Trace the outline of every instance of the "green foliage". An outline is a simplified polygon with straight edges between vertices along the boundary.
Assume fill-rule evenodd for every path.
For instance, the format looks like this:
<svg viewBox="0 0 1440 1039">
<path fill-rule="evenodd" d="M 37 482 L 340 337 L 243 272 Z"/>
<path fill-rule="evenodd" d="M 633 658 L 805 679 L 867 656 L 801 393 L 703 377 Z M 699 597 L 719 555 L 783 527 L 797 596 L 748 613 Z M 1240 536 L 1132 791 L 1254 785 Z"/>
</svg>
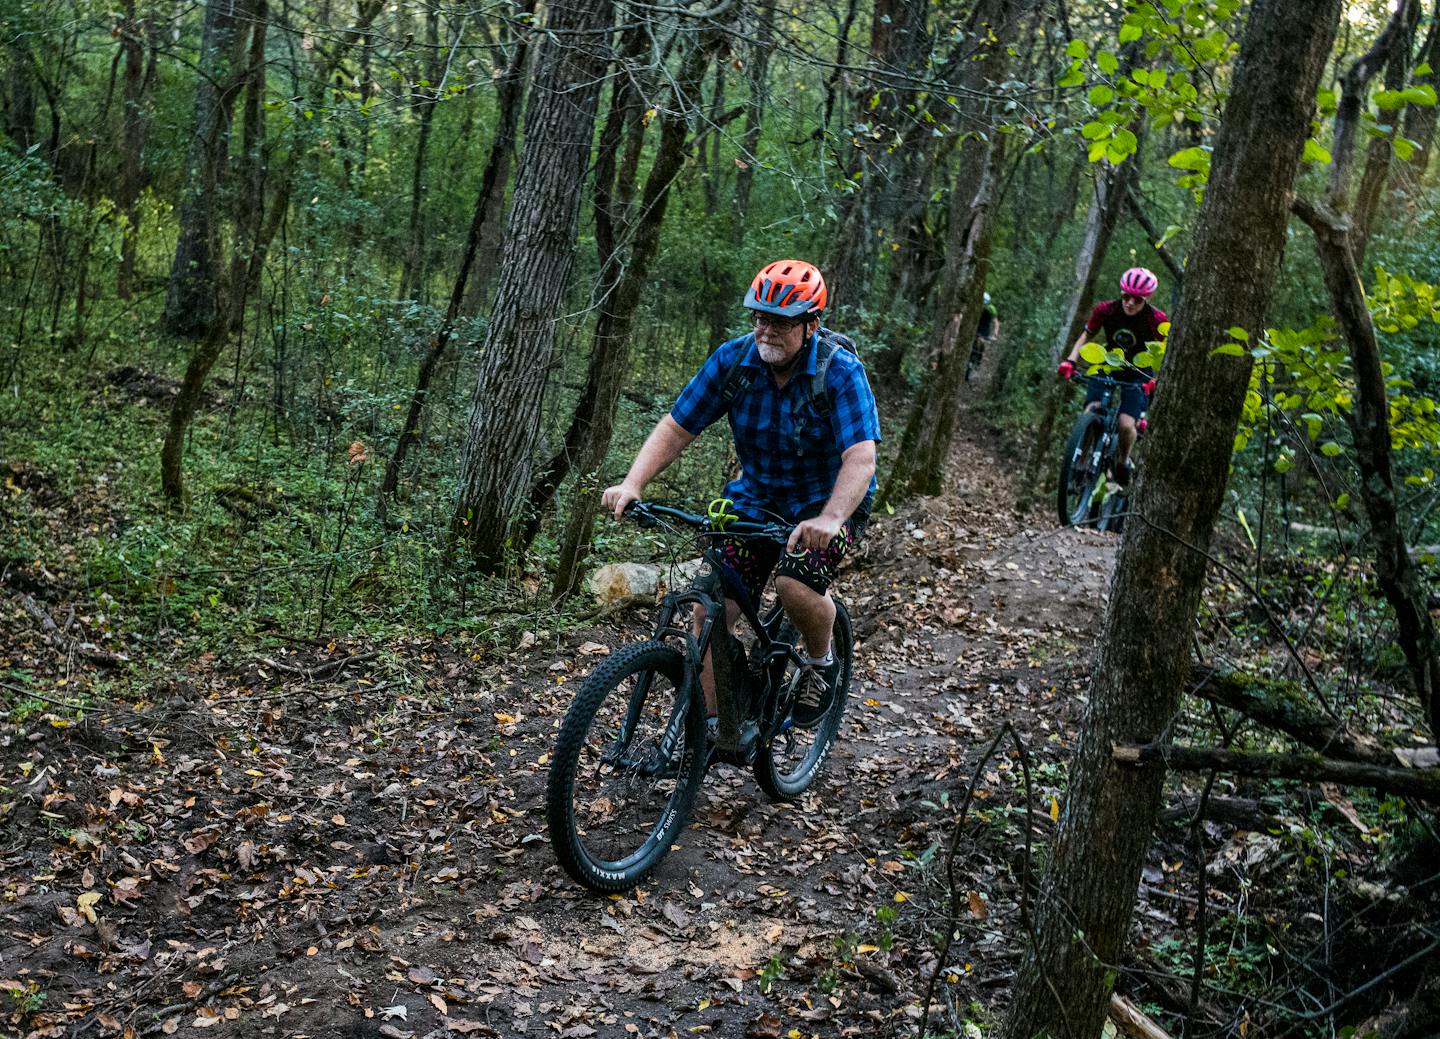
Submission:
<svg viewBox="0 0 1440 1039">
<path fill-rule="evenodd" d="M 773 991 L 775 984 L 785 976 L 784 966 L 779 954 L 771 956 L 758 973 L 757 982 L 760 991 L 765 994 L 769 994 Z"/>
</svg>

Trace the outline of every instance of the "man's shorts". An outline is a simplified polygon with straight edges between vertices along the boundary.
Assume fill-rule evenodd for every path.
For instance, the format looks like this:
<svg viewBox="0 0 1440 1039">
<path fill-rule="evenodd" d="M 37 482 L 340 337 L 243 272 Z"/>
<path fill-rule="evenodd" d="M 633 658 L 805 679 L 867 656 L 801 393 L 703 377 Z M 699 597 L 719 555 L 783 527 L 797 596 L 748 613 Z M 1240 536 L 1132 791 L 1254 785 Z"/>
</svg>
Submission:
<svg viewBox="0 0 1440 1039">
<path fill-rule="evenodd" d="M 819 593 L 824 593 L 835 580 L 841 561 L 861 540 L 868 522 L 868 511 L 863 504 L 842 526 L 826 548 L 785 552 L 784 545 L 764 538 L 749 538 L 721 535 L 717 537 L 719 551 L 726 565 L 741 581 L 753 605 L 758 606 L 766 582 L 771 573 L 795 579 Z M 801 519 L 815 518 L 823 509 L 817 507 L 801 513 Z"/>
<path fill-rule="evenodd" d="M 1120 413 L 1138 420 L 1146 410 L 1148 402 L 1141 383 L 1122 383 L 1118 386 L 1120 393 Z M 1093 382 L 1089 384 L 1085 405 L 1105 401 L 1109 391 L 1107 386 Z"/>
</svg>

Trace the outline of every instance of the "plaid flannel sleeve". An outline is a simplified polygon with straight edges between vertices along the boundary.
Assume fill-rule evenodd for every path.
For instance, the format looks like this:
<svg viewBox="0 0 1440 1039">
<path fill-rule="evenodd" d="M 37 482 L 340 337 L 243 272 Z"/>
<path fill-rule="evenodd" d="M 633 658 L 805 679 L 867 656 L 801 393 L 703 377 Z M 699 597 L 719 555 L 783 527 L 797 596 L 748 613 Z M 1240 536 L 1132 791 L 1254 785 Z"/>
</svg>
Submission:
<svg viewBox="0 0 1440 1039">
<path fill-rule="evenodd" d="M 669 413 L 673 420 L 688 432 L 697 436 L 725 413 L 722 392 L 724 381 L 737 355 L 737 350 L 744 348 L 743 340 L 732 340 L 722 345 L 714 351 L 682 391 Z"/>
<path fill-rule="evenodd" d="M 863 366 L 858 359 L 847 359 L 839 364 L 833 363 L 827 378 L 828 388 L 832 395 L 832 423 L 836 442 L 842 452 L 857 444 L 867 440 L 878 442 L 882 439 L 876 402 Z"/>
</svg>

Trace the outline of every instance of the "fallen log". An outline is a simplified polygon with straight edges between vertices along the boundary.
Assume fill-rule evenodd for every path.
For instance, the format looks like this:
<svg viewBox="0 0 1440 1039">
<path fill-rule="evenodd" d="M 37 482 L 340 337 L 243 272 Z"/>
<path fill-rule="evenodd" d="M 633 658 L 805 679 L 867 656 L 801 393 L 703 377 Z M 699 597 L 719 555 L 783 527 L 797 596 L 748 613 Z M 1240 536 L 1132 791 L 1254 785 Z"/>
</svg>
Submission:
<svg viewBox="0 0 1440 1039">
<path fill-rule="evenodd" d="M 1280 825 L 1281 818 L 1275 809 L 1256 799 L 1218 796 L 1211 796 L 1204 802 L 1204 816 L 1206 820 L 1251 830 L 1271 828 Z M 1163 822 L 1190 821 L 1201 808 L 1201 797 L 1183 797 L 1178 803 L 1163 810 L 1160 817 Z"/>
<path fill-rule="evenodd" d="M 1388 765 L 1392 760 L 1386 750 L 1371 737 L 1350 732 L 1343 724 L 1317 710 L 1310 695 L 1297 683 L 1251 675 L 1239 671 L 1196 664 L 1191 668 L 1192 695 L 1239 711 L 1262 725 L 1285 734 L 1329 758 L 1378 766 Z"/>
<path fill-rule="evenodd" d="M 1160 763 L 1173 770 L 1200 772 L 1214 770 L 1238 775 L 1317 782 L 1329 781 L 1352 786 L 1361 786 L 1440 804 L 1440 768 L 1406 769 L 1334 760 L 1315 754 L 1279 754 L 1242 752 L 1151 743 L 1144 745 L 1113 745 L 1111 758 L 1119 764 L 1130 766 Z"/>
<path fill-rule="evenodd" d="M 1170 1039 L 1169 1034 L 1155 1022 L 1141 1011 L 1132 1001 L 1118 994 L 1112 994 L 1108 1012 L 1109 1019 L 1121 1033 L 1134 1039 Z"/>
</svg>

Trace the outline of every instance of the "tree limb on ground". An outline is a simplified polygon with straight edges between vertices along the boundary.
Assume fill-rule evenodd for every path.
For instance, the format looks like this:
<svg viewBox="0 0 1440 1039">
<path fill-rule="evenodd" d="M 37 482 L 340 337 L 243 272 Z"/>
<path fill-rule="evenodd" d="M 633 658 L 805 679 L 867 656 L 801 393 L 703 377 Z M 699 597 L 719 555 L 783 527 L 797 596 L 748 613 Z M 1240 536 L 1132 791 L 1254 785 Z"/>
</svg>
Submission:
<svg viewBox="0 0 1440 1039">
<path fill-rule="evenodd" d="M 1108 1013 L 1110 1021 L 1114 1024 L 1119 1032 L 1134 1039 L 1170 1039 L 1169 1034 L 1144 1013 L 1130 1000 L 1117 994 L 1112 994 Z"/>
<path fill-rule="evenodd" d="M 1191 668 L 1192 695 L 1239 711 L 1260 724 L 1290 736 L 1298 742 L 1332 759 L 1387 767 L 1393 762 L 1388 751 L 1372 738 L 1355 734 L 1311 706 L 1308 693 L 1296 683 L 1250 675 L 1240 671 L 1196 664 Z"/>
<path fill-rule="evenodd" d="M 1319 755 L 1258 753 L 1184 747 L 1171 744 L 1152 743 L 1147 745 L 1115 744 L 1112 750 L 1112 759 L 1118 764 L 1136 766 L 1161 762 L 1170 770 L 1200 772 L 1214 770 L 1252 777 L 1334 782 L 1347 785 L 1365 787 L 1440 804 L 1440 768 L 1411 769 L 1393 768 L 1333 760 Z"/>
</svg>

